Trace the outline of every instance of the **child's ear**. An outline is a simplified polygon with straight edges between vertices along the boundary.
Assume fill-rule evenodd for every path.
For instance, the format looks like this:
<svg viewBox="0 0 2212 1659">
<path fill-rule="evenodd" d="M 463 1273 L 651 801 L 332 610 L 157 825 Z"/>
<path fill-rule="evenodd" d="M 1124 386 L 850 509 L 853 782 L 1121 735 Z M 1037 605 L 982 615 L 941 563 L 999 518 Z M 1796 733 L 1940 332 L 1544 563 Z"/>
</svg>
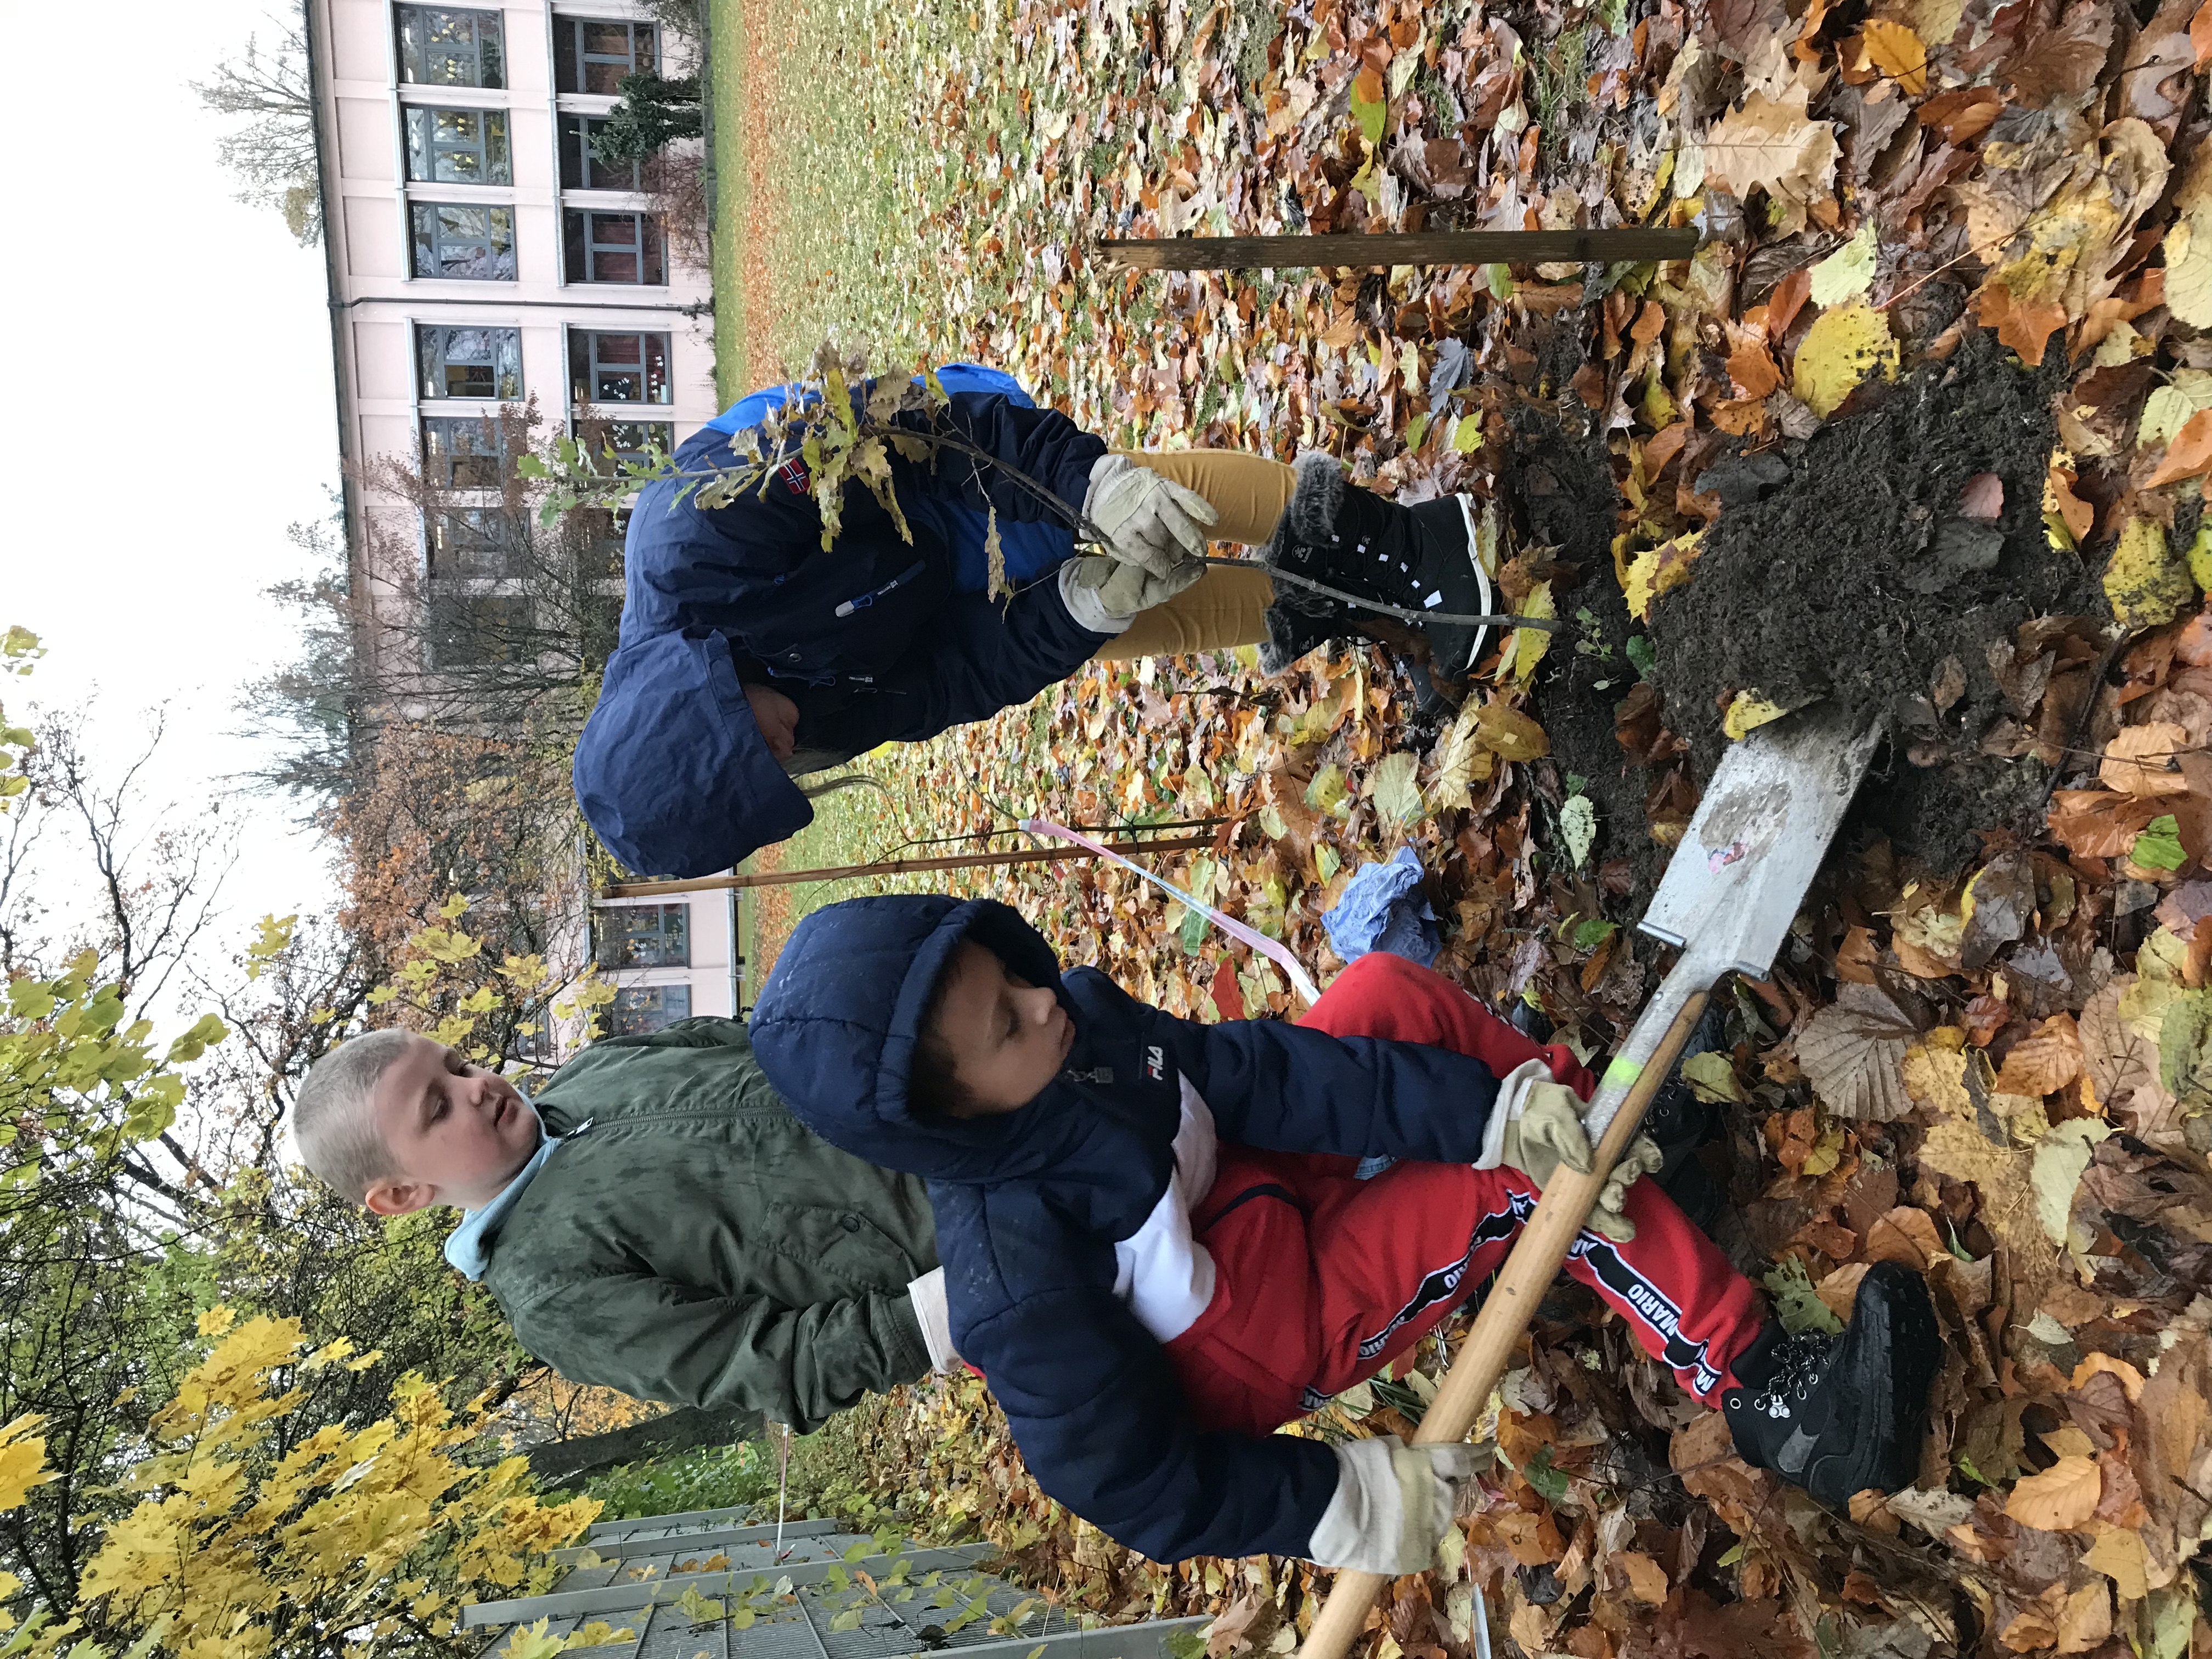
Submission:
<svg viewBox="0 0 2212 1659">
<path fill-rule="evenodd" d="M 376 1214 L 390 1217 L 410 1213 L 426 1207 L 436 1200 L 436 1188 L 428 1183 L 385 1180 L 372 1184 L 362 1198 L 365 1206 Z"/>
</svg>

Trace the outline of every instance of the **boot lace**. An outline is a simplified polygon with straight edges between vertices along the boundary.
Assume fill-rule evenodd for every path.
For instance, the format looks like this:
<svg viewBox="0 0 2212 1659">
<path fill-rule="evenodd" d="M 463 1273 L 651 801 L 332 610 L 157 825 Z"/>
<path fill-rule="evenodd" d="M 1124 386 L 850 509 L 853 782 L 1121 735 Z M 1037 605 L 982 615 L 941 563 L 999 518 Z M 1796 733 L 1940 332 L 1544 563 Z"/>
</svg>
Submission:
<svg viewBox="0 0 2212 1659">
<path fill-rule="evenodd" d="M 1762 1388 L 1753 1394 L 1752 1409 L 1773 1419 L 1787 1419 L 1806 1402 L 1820 1379 L 1826 1361 L 1837 1339 L 1810 1333 L 1786 1339 L 1775 1350 L 1773 1368 Z"/>
</svg>

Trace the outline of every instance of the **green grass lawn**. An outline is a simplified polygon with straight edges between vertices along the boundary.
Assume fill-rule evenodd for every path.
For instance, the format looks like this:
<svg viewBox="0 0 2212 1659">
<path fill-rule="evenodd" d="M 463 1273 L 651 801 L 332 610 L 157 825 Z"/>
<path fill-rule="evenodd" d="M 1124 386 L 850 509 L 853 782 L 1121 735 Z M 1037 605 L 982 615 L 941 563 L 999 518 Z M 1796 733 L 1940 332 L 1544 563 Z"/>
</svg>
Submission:
<svg viewBox="0 0 2212 1659">
<path fill-rule="evenodd" d="M 744 345 L 744 295 L 734 261 L 744 232 L 747 204 L 747 175 L 744 151 L 741 13 L 737 4 L 717 2 L 711 9 L 708 80 L 714 120 L 713 169 L 715 181 L 714 245 L 715 376 L 719 402 L 725 408 L 746 391 Z"/>
</svg>

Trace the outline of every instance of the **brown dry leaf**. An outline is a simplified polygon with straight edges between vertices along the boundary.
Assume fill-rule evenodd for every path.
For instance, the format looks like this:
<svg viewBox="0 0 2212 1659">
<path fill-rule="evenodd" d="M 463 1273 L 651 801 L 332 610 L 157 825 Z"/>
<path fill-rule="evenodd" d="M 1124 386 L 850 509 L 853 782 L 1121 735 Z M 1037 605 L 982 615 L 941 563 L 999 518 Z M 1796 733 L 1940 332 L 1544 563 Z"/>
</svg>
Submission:
<svg viewBox="0 0 2212 1659">
<path fill-rule="evenodd" d="M 2069 1531 L 2079 1528 L 2094 1514 L 2102 1489 L 2102 1474 L 2094 1457 L 2078 1455 L 2061 1459 L 2049 1469 L 2021 1480 L 2008 1498 L 2004 1513 L 2017 1522 L 2047 1531 Z"/>
<path fill-rule="evenodd" d="M 2189 746 L 2187 730 L 2176 722 L 2151 720 L 2118 731 L 2107 745 L 2099 771 L 2100 781 L 2107 787 L 2134 796 L 2156 796 L 2186 792 L 2187 781 L 2178 770 L 2171 770 L 2177 752 Z"/>
<path fill-rule="evenodd" d="M 1917 1030 L 1911 1020 L 1876 986 L 1846 981 L 1840 986 L 1835 1003 L 1817 1012 L 1796 1036 L 1797 1060 L 1823 1103 L 1839 1116 L 1857 1121 L 1889 1121 L 1905 1116 L 1912 1106 L 1903 1084 L 1899 1066 Z"/>
<path fill-rule="evenodd" d="M 1781 385 L 1781 374 L 1765 345 L 1756 338 L 1746 340 L 1731 353 L 1726 364 L 1739 399 L 1763 399 Z"/>
<path fill-rule="evenodd" d="M 2106 858 L 2122 856 L 2131 851 L 2136 838 L 2164 809 L 2157 797 L 2134 796 L 2107 790 L 2061 790 L 2054 793 L 2048 820 L 2051 833 L 2069 850 L 2080 855 Z"/>
<path fill-rule="evenodd" d="M 2086 1652 L 2103 1643 L 2112 1633 L 2111 1593 L 2104 1583 L 2092 1583 L 2068 1596 L 2057 1623 L 2057 1651 L 2062 1655 Z"/>
<path fill-rule="evenodd" d="M 2057 1639 L 2057 1620 L 2063 1606 L 2064 1586 L 2050 1585 L 2002 1628 L 1998 1639 L 2008 1648 L 2021 1654 L 2051 1646 Z"/>
<path fill-rule="evenodd" d="M 1669 1589 L 1668 1574 L 1650 1555 L 1638 1551 L 1624 1551 L 1614 1558 L 1626 1573 L 1631 1594 L 1638 1600 L 1656 1606 L 1665 1602 Z"/>
<path fill-rule="evenodd" d="M 1984 472 L 1970 477 L 1961 489 L 1959 504 L 1960 516 L 1982 523 L 1995 523 L 2002 515 L 2004 496 L 2003 481 L 2000 474 Z"/>
<path fill-rule="evenodd" d="M 1922 1272 L 1933 1261 L 1948 1254 L 1926 1212 L 1911 1206 L 1898 1206 L 1877 1220 L 1869 1231 L 1861 1253 L 1867 1261 L 1891 1261 Z"/>
<path fill-rule="evenodd" d="M 1776 205 L 1778 230 L 1786 234 L 1802 228 L 1811 204 L 1829 199 L 1840 150 L 1832 124 L 1810 118 L 1808 103 L 1819 82 L 1801 73 L 1777 100 L 1753 91 L 1739 109 L 1724 115 L 1708 130 L 1703 145 L 1707 185 L 1725 188 L 1741 198 L 1762 187 Z"/>
<path fill-rule="evenodd" d="M 2074 1016 L 2062 1012 L 2045 1020 L 2034 1032 L 2014 1045 L 2007 1054 L 1995 1084 L 1997 1092 L 2041 1097 L 2063 1088 L 2081 1073 L 2083 1062 L 2082 1044 Z"/>
</svg>

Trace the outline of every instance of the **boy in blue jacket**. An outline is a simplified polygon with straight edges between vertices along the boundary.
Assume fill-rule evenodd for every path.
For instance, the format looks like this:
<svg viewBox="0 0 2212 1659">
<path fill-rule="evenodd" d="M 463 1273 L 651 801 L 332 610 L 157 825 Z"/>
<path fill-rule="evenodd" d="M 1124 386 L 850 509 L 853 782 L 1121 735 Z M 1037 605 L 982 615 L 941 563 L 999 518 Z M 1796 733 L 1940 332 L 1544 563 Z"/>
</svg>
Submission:
<svg viewBox="0 0 2212 1659">
<path fill-rule="evenodd" d="M 1405 1354 L 1500 1265 L 1553 1170 L 1589 1160 L 1579 1110 L 1592 1081 L 1565 1048 L 1541 1049 L 1437 974 L 1381 952 L 1355 961 L 1297 1024 L 1260 1019 L 1199 1024 L 1137 1001 L 1090 967 L 1062 973 L 1045 939 L 1004 904 L 921 895 L 852 900 L 808 916 L 785 947 L 751 1024 L 756 1058 L 796 1115 L 835 1146 L 929 1181 L 955 1346 L 988 1380 L 1039 1487 L 1126 1545 L 1157 1559 L 1273 1553 L 1391 1574 L 1425 1569 L 1474 1462 L 1469 1446 L 1405 1446 L 1388 1437 L 1343 1444 L 1268 1432 Z M 1568 1262 L 1694 1396 L 1724 1411 L 1740 1454 L 1839 1507 L 1863 1487 L 1896 1488 L 1911 1478 L 1941 1343 L 1920 1277 L 1892 1263 L 1869 1269 L 1843 1337 L 1786 1336 L 1750 1285 L 1641 1173 L 1656 1162 L 1647 1141 L 1626 1158 Z M 1364 1182 L 1354 1167 L 1370 1157 L 1401 1160 Z"/>
<path fill-rule="evenodd" d="M 1404 507 L 1349 483 L 1338 460 L 1316 454 L 1294 467 L 1241 451 L 1119 453 L 994 369 L 952 363 L 938 371 L 950 404 L 931 417 L 912 410 L 895 419 L 966 446 L 889 459 L 890 483 L 910 539 L 865 482 L 848 482 L 835 544 L 826 550 L 798 423 L 780 424 L 782 387 L 750 396 L 679 446 L 672 459 L 688 475 L 749 460 L 763 422 L 775 465 L 764 485 L 708 507 L 689 484 L 662 478 L 641 490 L 627 528 L 621 632 L 574 761 L 574 785 L 584 815 L 620 861 L 641 875 L 705 876 L 791 835 L 810 820 L 809 791 L 797 781 L 889 741 L 913 741 L 1024 702 L 1096 655 L 1166 654 L 1263 641 L 1262 661 L 1279 668 L 1358 623 L 1343 607 L 1307 593 L 1276 596 L 1271 564 L 1397 606 L 1454 616 L 1490 608 L 1466 498 L 1449 497 Z M 1454 678 L 1472 665 L 1483 631 L 1436 622 L 1424 625 L 1434 665 Z M 1039 483 L 1106 538 L 1099 553 L 1079 553 L 1071 527 L 1016 475 Z M 1210 569 L 1198 562 L 1210 538 L 1263 545 L 1265 563 Z M 996 522 L 1011 599 L 988 594 L 987 531 Z"/>
</svg>

